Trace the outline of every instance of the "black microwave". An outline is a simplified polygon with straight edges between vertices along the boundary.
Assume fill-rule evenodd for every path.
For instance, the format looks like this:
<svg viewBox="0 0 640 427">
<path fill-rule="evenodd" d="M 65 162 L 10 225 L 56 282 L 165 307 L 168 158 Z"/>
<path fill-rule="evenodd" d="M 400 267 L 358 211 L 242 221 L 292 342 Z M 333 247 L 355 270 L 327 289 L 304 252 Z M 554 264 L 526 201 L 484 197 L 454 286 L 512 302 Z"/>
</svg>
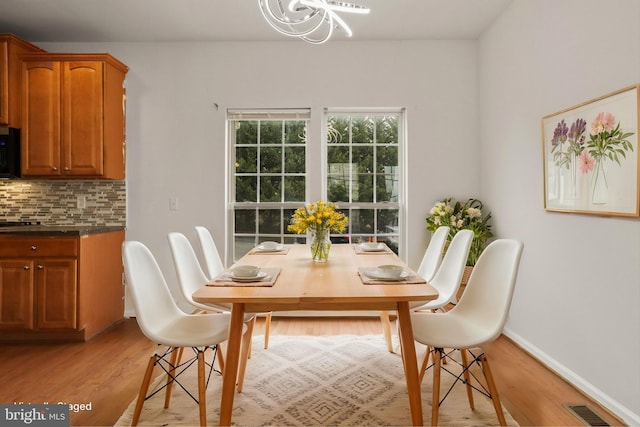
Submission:
<svg viewBox="0 0 640 427">
<path fill-rule="evenodd" d="M 0 178 L 16 178 L 20 177 L 21 166 L 20 163 L 20 129 L 14 128 L 0 128 Z"/>
</svg>

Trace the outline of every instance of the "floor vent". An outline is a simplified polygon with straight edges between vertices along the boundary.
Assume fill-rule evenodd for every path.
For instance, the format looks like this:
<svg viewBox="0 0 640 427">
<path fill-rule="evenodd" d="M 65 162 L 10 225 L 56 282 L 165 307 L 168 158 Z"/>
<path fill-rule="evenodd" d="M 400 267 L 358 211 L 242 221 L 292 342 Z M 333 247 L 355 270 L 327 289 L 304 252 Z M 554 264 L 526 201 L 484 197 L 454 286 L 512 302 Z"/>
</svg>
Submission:
<svg viewBox="0 0 640 427">
<path fill-rule="evenodd" d="M 570 405 L 568 404 L 564 406 L 572 412 L 588 426 L 611 426 L 607 422 L 590 409 L 587 405 Z"/>
</svg>

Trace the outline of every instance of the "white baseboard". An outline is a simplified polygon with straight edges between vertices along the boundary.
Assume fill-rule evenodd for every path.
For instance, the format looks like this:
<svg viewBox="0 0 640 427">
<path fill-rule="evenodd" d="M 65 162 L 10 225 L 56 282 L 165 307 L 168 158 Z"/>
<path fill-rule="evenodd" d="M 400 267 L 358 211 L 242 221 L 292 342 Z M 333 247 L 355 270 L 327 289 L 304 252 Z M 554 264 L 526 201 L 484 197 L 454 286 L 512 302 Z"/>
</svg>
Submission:
<svg viewBox="0 0 640 427">
<path fill-rule="evenodd" d="M 508 337 L 551 370 L 577 388 L 582 392 L 606 408 L 621 419 L 630 426 L 640 426 L 640 415 L 635 413 L 625 406 L 615 400 L 601 390 L 554 359 L 537 347 L 506 327 L 503 332 Z"/>
</svg>

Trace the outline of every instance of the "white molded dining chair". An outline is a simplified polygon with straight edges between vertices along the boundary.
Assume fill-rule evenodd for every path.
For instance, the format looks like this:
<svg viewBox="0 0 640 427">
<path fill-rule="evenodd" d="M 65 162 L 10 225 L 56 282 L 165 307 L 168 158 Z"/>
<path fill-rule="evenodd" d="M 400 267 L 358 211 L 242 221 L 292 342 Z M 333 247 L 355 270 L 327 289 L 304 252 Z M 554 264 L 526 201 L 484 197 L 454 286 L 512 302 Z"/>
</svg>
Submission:
<svg viewBox="0 0 640 427">
<path fill-rule="evenodd" d="M 448 304 L 457 302 L 456 297 L 458 290 L 460 286 L 474 234 L 472 230 L 464 229 L 457 232 L 452 239 L 442 261 L 442 262 L 435 275 L 429 282 L 439 293 L 438 298 L 424 303 L 411 303 L 412 310 L 429 310 L 434 311 L 439 309 L 443 312 Z"/>
<path fill-rule="evenodd" d="M 447 241 L 447 237 L 449 233 L 450 227 L 446 226 L 441 226 L 433 233 L 420 265 L 417 271 L 419 275 L 429 282 L 435 275 L 441 265 L 444 248 Z"/>
<path fill-rule="evenodd" d="M 433 310 L 444 307 L 451 302 L 455 302 L 456 293 L 459 288 L 474 232 L 470 230 L 462 230 L 457 233 L 452 240 L 443 260 L 442 256 L 450 227 L 442 226 L 437 229 L 430 242 L 417 273 L 426 279 L 439 293 L 438 299 L 427 302 L 417 302 L 409 304 L 412 310 L 417 309 Z M 389 352 L 393 352 L 393 346 L 391 341 L 390 324 L 388 312 L 381 312 L 381 318 Z M 435 249 L 431 249 L 433 243 Z"/>
<path fill-rule="evenodd" d="M 509 239 L 500 239 L 489 244 L 478 259 L 464 293 L 457 304 L 449 311 L 444 313 L 418 312 L 410 313 L 415 341 L 427 346 L 427 352 L 420 370 L 421 382 L 427 367 L 430 353 L 434 355 L 433 371 L 432 425 L 437 425 L 439 409 L 443 402 L 440 398 L 440 386 L 441 364 L 446 349 L 460 350 L 462 373 L 456 377 L 465 383 L 470 407 L 474 409 L 473 390 L 478 390 L 492 400 L 500 425 L 506 425 L 497 390 L 486 355 L 482 350 L 482 346 L 495 340 L 502 332 L 507 319 L 511 303 L 524 244 L 518 241 Z M 474 364 L 480 365 L 486 382 L 486 387 L 477 381 L 477 387 L 472 385 L 470 369 Z M 469 354 L 473 358 L 469 362 Z"/>
<path fill-rule="evenodd" d="M 192 295 L 195 291 L 204 286 L 210 281 L 203 272 L 194 250 L 189 241 L 184 234 L 176 232 L 172 232 L 168 234 L 169 244 L 179 284 L 183 297 L 193 306 L 205 313 L 215 311 L 227 313 L 231 311 L 231 305 L 222 303 L 218 304 L 203 304 L 199 303 L 193 299 Z M 238 372 L 238 392 L 242 391 L 244 376 L 246 368 L 246 363 L 249 356 L 252 334 L 256 316 L 252 313 L 246 313 L 244 318 L 247 329 L 243 337 L 242 347 Z"/>
<path fill-rule="evenodd" d="M 224 271 L 224 266 L 212 236 L 208 229 L 202 226 L 196 226 L 195 228 L 198 239 L 200 249 L 203 256 L 203 269 L 210 280 L 212 280 L 219 274 Z M 256 315 L 260 315 L 264 314 L 265 318 L 264 349 L 267 349 L 269 342 L 270 327 L 272 315 L 271 311 L 266 313 L 256 313 Z"/>
<path fill-rule="evenodd" d="M 175 303 L 160 269 L 153 255 L 145 245 L 136 241 L 125 241 L 122 246 L 122 254 L 125 276 L 125 283 L 130 293 L 136 312 L 136 320 L 145 336 L 166 349 L 154 352 L 149 360 L 138 395 L 131 425 L 137 425 L 144 404 L 155 367 L 160 366 L 167 374 L 165 401 L 165 408 L 169 407 L 173 382 L 178 382 L 178 376 L 197 358 L 198 388 L 197 399 L 190 394 L 199 406 L 200 424 L 206 426 L 206 385 L 213 369 L 213 363 L 207 364 L 204 359 L 206 350 L 213 350 L 215 359 L 218 352 L 218 345 L 227 340 L 230 316 L 226 314 L 211 314 L 197 315 L 183 313 Z M 184 348 L 192 348 L 195 356 L 189 361 L 181 364 L 181 357 Z M 205 365 L 211 366 L 209 374 L 205 375 Z"/>
</svg>

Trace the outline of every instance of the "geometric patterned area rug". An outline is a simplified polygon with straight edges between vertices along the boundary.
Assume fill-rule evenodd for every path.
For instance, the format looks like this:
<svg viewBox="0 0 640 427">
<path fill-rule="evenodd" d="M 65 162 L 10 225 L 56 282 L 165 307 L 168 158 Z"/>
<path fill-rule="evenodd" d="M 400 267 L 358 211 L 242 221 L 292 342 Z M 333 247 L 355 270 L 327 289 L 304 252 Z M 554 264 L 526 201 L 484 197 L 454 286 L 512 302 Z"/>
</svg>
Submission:
<svg viewBox="0 0 640 427">
<path fill-rule="evenodd" d="M 263 349 L 263 336 L 254 337 L 252 356 L 248 362 L 243 391 L 235 394 L 232 425 L 243 426 L 404 426 L 412 424 L 401 356 L 397 353 L 389 353 L 383 335 L 293 336 L 274 335 L 270 337 L 269 349 Z M 475 411 L 469 408 L 464 384 L 458 382 L 440 408 L 439 425 L 454 426 L 499 425 L 492 403 L 486 396 L 474 391 Z M 146 401 L 138 425 L 189 426 L 200 424 L 197 405 L 180 387 L 174 387 L 170 408 L 164 409 L 164 390 Z M 218 426 L 221 383 L 221 376 L 214 372 L 207 390 L 207 425 Z M 422 384 L 422 404 L 425 425 L 430 425 L 432 369 L 428 369 Z M 182 375 L 182 383 L 197 397 L 196 369 L 195 365 Z M 135 399 L 115 425 L 130 426 Z M 448 390 L 453 377 L 442 372 L 441 396 Z M 508 412 L 503 408 L 508 425 L 517 425 Z M 425 349 L 417 343 L 419 364 Z M 451 362 L 446 365 L 451 369 L 457 364 Z M 157 381 L 165 379 L 161 374 Z"/>
</svg>

